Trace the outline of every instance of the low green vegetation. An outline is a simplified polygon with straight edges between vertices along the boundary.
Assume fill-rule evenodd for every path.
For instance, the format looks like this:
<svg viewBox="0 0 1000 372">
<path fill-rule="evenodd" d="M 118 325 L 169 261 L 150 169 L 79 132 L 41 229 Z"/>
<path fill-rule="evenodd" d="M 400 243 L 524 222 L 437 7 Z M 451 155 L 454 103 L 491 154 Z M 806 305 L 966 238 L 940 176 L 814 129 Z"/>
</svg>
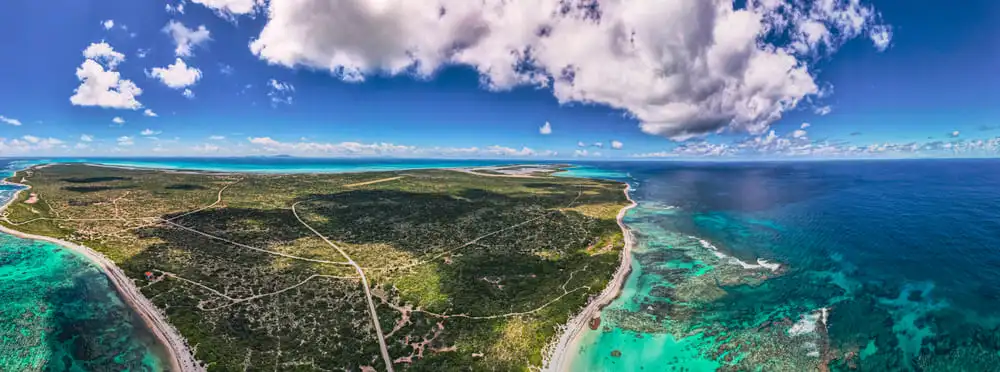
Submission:
<svg viewBox="0 0 1000 372">
<path fill-rule="evenodd" d="M 33 187 L 19 196 L 0 223 L 17 230 L 59 238 L 93 247 L 116 262 L 184 335 L 210 370 L 385 370 L 359 278 L 343 256 L 297 220 L 291 206 L 305 222 L 345 251 L 368 275 L 380 322 L 396 370 L 524 370 L 542 363 L 542 349 L 553 340 L 558 327 L 603 289 L 615 270 L 624 243 L 614 217 L 626 203 L 621 184 L 604 181 L 550 177 L 545 173 L 532 177 L 489 176 L 448 170 L 430 170 L 327 175 L 264 175 L 189 173 L 105 168 L 83 165 L 54 165 L 20 172 L 10 179 Z"/>
</svg>

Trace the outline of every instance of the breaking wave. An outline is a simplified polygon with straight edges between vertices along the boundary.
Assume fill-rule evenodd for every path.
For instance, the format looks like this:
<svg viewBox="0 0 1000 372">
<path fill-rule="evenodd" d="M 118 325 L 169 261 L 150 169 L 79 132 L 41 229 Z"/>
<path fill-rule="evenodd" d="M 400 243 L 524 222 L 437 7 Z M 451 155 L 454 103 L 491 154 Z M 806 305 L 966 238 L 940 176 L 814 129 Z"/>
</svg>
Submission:
<svg viewBox="0 0 1000 372">
<path fill-rule="evenodd" d="M 725 262 L 743 267 L 745 269 L 767 269 L 773 272 L 777 271 L 783 266 L 779 263 L 772 263 L 766 260 L 760 258 L 756 259 L 757 264 L 751 264 L 721 252 L 718 248 L 706 240 L 691 236 L 692 239 L 698 240 L 701 245 L 712 252 L 716 257 Z"/>
</svg>

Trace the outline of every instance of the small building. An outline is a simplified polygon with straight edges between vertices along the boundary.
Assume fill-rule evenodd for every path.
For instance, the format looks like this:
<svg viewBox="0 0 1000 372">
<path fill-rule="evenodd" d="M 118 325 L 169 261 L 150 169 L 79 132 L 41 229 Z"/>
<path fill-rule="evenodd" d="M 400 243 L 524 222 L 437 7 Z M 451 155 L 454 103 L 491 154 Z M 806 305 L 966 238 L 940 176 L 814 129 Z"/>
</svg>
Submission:
<svg viewBox="0 0 1000 372">
<path fill-rule="evenodd" d="M 146 271 L 144 274 L 146 279 L 148 280 L 152 280 L 153 278 L 153 273 L 150 271 Z"/>
</svg>

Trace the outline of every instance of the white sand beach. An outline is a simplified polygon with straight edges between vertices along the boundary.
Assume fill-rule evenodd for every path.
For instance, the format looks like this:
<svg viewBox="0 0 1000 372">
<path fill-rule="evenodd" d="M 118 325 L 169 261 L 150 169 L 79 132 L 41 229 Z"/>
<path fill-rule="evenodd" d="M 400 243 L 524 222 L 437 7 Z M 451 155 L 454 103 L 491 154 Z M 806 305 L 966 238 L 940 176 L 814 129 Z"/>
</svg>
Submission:
<svg viewBox="0 0 1000 372">
<path fill-rule="evenodd" d="M 555 346 L 551 348 L 545 362 L 544 370 L 553 372 L 570 371 L 573 358 L 579 348 L 579 341 L 588 329 L 588 323 L 594 317 L 600 315 L 601 309 L 617 298 L 631 270 L 632 257 L 631 252 L 634 245 L 634 239 L 630 231 L 622 221 L 628 210 L 638 205 L 628 194 L 632 187 L 627 185 L 624 192 L 626 197 L 631 204 L 621 209 L 617 216 L 617 222 L 622 231 L 625 242 L 625 246 L 621 254 L 621 264 L 604 290 L 596 297 L 579 313 L 566 324 Z"/>
</svg>

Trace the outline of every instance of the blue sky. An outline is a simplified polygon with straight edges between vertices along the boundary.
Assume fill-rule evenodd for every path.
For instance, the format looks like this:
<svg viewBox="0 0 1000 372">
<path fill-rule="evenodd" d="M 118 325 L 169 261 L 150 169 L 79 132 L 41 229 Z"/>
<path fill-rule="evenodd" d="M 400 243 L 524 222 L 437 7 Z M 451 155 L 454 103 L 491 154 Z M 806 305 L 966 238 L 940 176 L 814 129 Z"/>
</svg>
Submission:
<svg viewBox="0 0 1000 372">
<path fill-rule="evenodd" d="M 0 156 L 256 155 L 535 158 L 719 158 L 995 156 L 1000 142 L 1000 84 L 995 70 L 1000 63 L 1000 2 L 967 0 L 960 8 L 940 1 L 872 1 L 826 0 L 811 2 L 698 0 L 607 2 L 594 6 L 588 0 L 525 2 L 502 5 L 454 0 L 320 0 L 74 1 L 34 2 L 15 0 L 2 5 L 0 28 L 6 36 L 0 61 Z M 119 75 L 106 85 L 110 70 Z"/>
</svg>

